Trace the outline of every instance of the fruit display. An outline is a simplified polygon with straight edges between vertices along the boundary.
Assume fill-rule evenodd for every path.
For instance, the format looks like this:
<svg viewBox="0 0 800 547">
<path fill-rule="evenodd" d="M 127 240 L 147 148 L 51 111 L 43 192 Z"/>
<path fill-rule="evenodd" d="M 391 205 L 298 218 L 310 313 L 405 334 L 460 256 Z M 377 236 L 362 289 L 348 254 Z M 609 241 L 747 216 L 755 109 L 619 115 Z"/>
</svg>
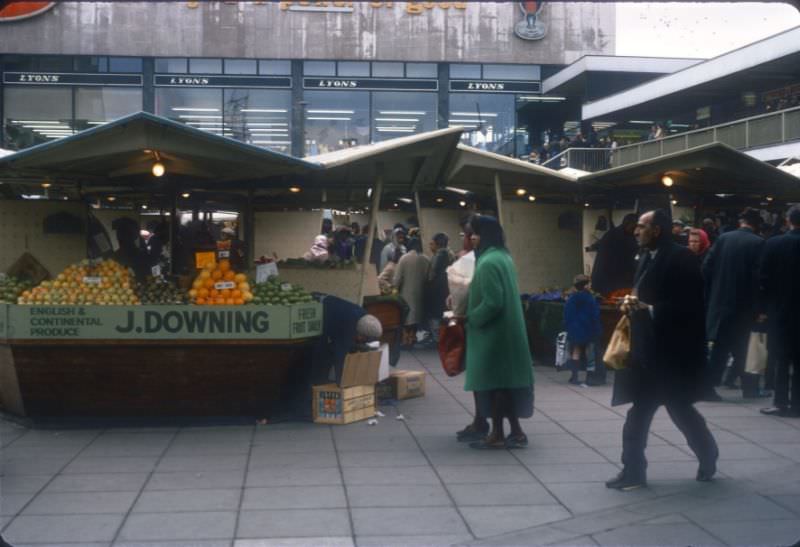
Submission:
<svg viewBox="0 0 800 547">
<path fill-rule="evenodd" d="M 356 261 L 348 259 L 348 260 L 331 259 L 321 262 L 313 261 L 309 261 L 303 258 L 290 258 L 278 261 L 279 267 L 297 268 L 302 269 L 308 268 L 315 269 L 355 269 L 356 265 Z"/>
<path fill-rule="evenodd" d="M 241 305 L 252 301 L 254 297 L 250 285 L 245 274 L 235 272 L 231 267 L 229 260 L 224 259 L 215 264 L 210 264 L 200 271 L 189 292 L 189 297 L 194 304 L 201 305 Z"/>
<path fill-rule="evenodd" d="M 174 283 L 153 278 L 149 278 L 145 284 L 139 284 L 135 292 L 143 305 L 179 305 L 188 304 L 189 300 L 189 292 L 178 287 Z"/>
<path fill-rule="evenodd" d="M 24 291 L 17 299 L 17 303 L 23 305 L 135 305 L 141 303 L 134 290 L 135 281 L 127 268 L 112 260 L 100 260 L 93 261 L 85 260 L 68 267 L 51 281 L 45 281 L 33 289 Z"/>
<path fill-rule="evenodd" d="M 254 285 L 252 304 L 263 305 L 288 305 L 313 301 L 312 295 L 300 287 L 281 282 L 278 277 L 272 276 L 268 282 Z"/>
<path fill-rule="evenodd" d="M 12 276 L 8 276 L 0 280 L 0 304 L 13 304 L 17 303 L 19 296 L 24 292 L 32 288 L 32 284 L 28 281 L 19 279 Z"/>
</svg>

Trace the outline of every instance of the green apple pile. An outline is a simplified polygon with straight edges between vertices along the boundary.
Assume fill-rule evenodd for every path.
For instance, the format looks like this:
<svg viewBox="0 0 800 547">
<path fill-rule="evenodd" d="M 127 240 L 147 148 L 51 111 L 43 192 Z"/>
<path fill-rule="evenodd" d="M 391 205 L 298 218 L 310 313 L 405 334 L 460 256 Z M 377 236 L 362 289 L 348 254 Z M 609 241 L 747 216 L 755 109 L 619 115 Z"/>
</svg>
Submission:
<svg viewBox="0 0 800 547">
<path fill-rule="evenodd" d="M 0 280 L 0 304 L 4 303 L 9 304 L 16 304 L 20 295 L 24 292 L 31 289 L 33 285 L 30 281 L 22 280 L 12 276 L 6 276 Z"/>
<path fill-rule="evenodd" d="M 290 305 L 300 303 L 311 302 L 314 300 L 311 294 L 300 287 L 282 282 L 278 277 L 272 276 L 267 283 L 253 284 L 253 298 L 249 304 L 264 305 Z"/>
<path fill-rule="evenodd" d="M 187 291 L 179 288 L 174 283 L 154 278 L 150 278 L 144 283 L 137 286 L 136 293 L 143 305 L 183 305 L 189 303 L 189 296 Z"/>
</svg>

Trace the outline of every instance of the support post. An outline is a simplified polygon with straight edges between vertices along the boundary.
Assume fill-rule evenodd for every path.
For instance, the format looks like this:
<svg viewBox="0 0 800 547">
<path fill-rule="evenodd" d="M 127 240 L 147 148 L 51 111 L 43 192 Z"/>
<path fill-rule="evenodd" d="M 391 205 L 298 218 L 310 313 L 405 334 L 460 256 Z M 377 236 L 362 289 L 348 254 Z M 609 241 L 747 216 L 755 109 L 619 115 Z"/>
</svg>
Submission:
<svg viewBox="0 0 800 547">
<path fill-rule="evenodd" d="M 177 189 L 172 189 L 171 195 L 170 210 L 169 235 L 170 241 L 170 274 L 176 274 L 175 265 L 178 247 L 177 244 L 177 238 L 179 227 L 180 226 L 177 211 Z"/>
<path fill-rule="evenodd" d="M 245 259 L 247 264 L 246 269 L 248 271 L 253 267 L 253 263 L 255 259 L 255 229 L 254 222 L 255 218 L 254 203 L 254 191 L 251 187 L 248 192 L 247 202 L 245 206 L 244 215 L 244 231 L 243 235 L 246 242 L 246 254 Z"/>
<path fill-rule="evenodd" d="M 372 196 L 372 201 L 369 219 L 369 231 L 361 267 L 361 276 L 359 289 L 358 304 L 363 306 L 364 295 L 367 270 L 370 266 L 370 260 L 371 252 L 376 232 L 379 228 L 378 217 L 380 203 L 383 187 L 383 177 L 382 170 L 379 165 L 378 174 Z"/>
<path fill-rule="evenodd" d="M 433 234 L 426 235 L 425 228 L 423 224 L 421 203 L 418 191 L 415 191 L 414 194 L 415 204 L 417 215 L 419 231 L 422 237 L 430 240 Z M 422 243 L 423 250 L 423 254 L 425 254 L 425 248 L 426 248 L 424 240 L 420 243 Z"/>
<path fill-rule="evenodd" d="M 498 220 L 501 225 L 503 224 L 502 199 L 502 190 L 499 172 L 495 172 L 494 177 L 494 186 L 495 194 L 497 205 L 497 210 Z"/>
</svg>

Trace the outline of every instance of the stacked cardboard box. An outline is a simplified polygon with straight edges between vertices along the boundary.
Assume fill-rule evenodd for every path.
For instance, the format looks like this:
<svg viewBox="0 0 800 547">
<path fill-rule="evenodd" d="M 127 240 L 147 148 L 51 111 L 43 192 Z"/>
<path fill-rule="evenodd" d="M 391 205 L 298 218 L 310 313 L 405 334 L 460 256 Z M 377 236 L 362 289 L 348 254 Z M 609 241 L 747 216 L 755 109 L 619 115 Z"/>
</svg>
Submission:
<svg viewBox="0 0 800 547">
<path fill-rule="evenodd" d="M 386 399 L 393 399 L 400 400 L 418 397 L 423 397 L 425 394 L 425 371 L 420 371 L 396 370 L 391 372 L 390 377 L 377 385 L 377 396 L 379 400 Z"/>
<path fill-rule="evenodd" d="M 345 360 L 342 377 L 340 384 L 331 383 L 313 387 L 312 408 L 312 414 L 315 423 L 328 424 L 347 424 L 373 417 L 376 413 L 375 385 L 378 381 L 381 357 L 382 351 L 369 351 L 348 354 Z"/>
</svg>

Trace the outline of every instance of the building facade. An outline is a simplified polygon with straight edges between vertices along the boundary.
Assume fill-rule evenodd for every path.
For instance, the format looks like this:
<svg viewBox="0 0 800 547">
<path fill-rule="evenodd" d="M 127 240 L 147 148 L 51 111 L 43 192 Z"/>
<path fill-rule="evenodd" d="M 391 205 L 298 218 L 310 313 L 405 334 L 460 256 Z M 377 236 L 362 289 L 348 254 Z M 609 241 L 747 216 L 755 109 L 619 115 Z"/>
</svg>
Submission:
<svg viewBox="0 0 800 547">
<path fill-rule="evenodd" d="M 615 16 L 614 5 L 531 2 L 112 2 L 28 3 L 42 5 L 30 14 L 0 14 L 0 53 L 2 57 L 2 90 L 3 148 L 20 149 L 91 127 L 142 109 L 212 132 L 296 156 L 310 155 L 454 125 L 465 126 L 464 142 L 511 156 L 524 154 L 528 145 L 527 127 L 519 122 L 519 108 L 542 99 L 541 80 L 586 54 L 614 54 Z"/>
</svg>

